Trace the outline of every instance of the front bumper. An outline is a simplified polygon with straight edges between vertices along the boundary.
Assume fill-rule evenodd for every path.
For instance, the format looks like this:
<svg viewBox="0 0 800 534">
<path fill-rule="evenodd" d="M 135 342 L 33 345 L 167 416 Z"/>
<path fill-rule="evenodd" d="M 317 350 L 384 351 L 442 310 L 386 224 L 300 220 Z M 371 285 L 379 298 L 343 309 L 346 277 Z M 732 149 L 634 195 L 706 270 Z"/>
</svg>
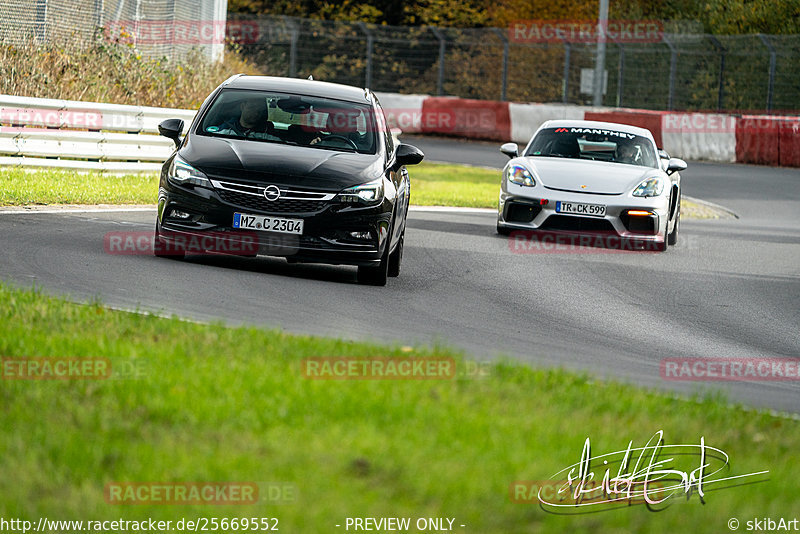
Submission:
<svg viewBox="0 0 800 534">
<path fill-rule="evenodd" d="M 510 230 L 537 230 L 557 232 L 570 232 L 606 236 L 610 235 L 647 242 L 663 242 L 666 236 L 669 218 L 669 201 L 667 195 L 647 198 L 634 197 L 628 194 L 610 195 L 568 192 L 547 189 L 542 187 L 528 188 L 512 184 L 508 189 L 501 190 L 498 208 L 498 226 Z M 557 212 L 555 204 L 560 201 L 578 204 L 598 204 L 606 206 L 605 216 L 577 215 Z M 648 211 L 650 215 L 629 215 L 627 210 Z"/>
<path fill-rule="evenodd" d="M 214 242 L 221 250 L 239 251 L 246 250 L 246 255 L 252 255 L 253 250 L 241 246 L 241 241 L 256 238 L 258 255 L 281 256 L 292 261 L 352 265 L 374 265 L 379 263 L 388 241 L 388 232 L 393 206 L 386 200 L 374 207 L 353 207 L 337 203 L 334 199 L 315 201 L 288 201 L 281 204 L 271 204 L 252 195 L 242 196 L 218 188 L 208 189 L 201 187 L 179 186 L 162 177 L 158 202 L 158 229 L 162 240 L 178 246 L 182 243 Z M 303 235 L 249 230 L 245 231 L 233 228 L 234 213 L 252 214 L 303 220 Z M 329 192 L 324 198 L 333 197 Z"/>
</svg>

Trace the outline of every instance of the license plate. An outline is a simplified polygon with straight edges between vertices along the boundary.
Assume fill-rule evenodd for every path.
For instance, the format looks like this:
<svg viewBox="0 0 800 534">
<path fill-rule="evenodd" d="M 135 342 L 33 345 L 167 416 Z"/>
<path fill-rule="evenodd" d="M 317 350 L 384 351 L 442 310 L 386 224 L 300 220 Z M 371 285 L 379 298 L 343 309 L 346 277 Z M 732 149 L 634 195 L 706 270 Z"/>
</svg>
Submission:
<svg viewBox="0 0 800 534">
<path fill-rule="evenodd" d="M 597 216 L 601 217 L 606 215 L 606 206 L 602 205 L 578 203 L 556 201 L 556 212 L 590 216 Z"/>
<path fill-rule="evenodd" d="M 238 213 L 234 213 L 233 226 L 234 228 L 275 232 L 280 233 L 294 234 L 303 235 L 303 219 L 293 219 L 256 215 Z"/>
</svg>

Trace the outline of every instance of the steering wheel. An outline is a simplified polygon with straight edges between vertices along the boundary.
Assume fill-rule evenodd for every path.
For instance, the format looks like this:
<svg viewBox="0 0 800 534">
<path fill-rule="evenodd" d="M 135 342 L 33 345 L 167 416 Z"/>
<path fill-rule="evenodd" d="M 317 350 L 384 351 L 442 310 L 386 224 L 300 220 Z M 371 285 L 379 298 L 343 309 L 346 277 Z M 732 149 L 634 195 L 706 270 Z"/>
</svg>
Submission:
<svg viewBox="0 0 800 534">
<path fill-rule="evenodd" d="M 357 151 L 358 147 L 355 142 L 351 139 L 345 136 L 337 134 L 330 134 L 321 139 L 321 142 L 334 138 L 340 139 L 351 145 L 353 149 Z"/>
</svg>

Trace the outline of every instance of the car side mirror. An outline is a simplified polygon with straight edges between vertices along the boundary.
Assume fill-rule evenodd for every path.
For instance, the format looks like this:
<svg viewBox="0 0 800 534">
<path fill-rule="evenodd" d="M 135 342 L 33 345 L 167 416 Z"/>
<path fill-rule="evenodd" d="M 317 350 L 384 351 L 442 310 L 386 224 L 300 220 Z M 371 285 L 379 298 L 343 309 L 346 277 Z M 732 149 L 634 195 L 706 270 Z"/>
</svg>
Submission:
<svg viewBox="0 0 800 534">
<path fill-rule="evenodd" d="M 408 144 L 401 143 L 396 150 L 396 164 L 398 167 L 408 165 L 415 165 L 420 163 L 424 157 L 424 153 L 416 147 Z"/>
<path fill-rule="evenodd" d="M 175 144 L 176 148 L 180 146 L 181 136 L 184 126 L 184 121 L 181 119 L 168 119 L 161 122 L 158 127 L 159 134 L 172 140 Z"/>
<path fill-rule="evenodd" d="M 504 144 L 500 147 L 500 151 L 504 154 L 513 159 L 519 155 L 518 148 L 517 144 L 509 142 Z"/>
<path fill-rule="evenodd" d="M 669 174 L 685 170 L 688 166 L 684 160 L 677 158 L 670 158 L 668 163 L 666 172 Z"/>
</svg>

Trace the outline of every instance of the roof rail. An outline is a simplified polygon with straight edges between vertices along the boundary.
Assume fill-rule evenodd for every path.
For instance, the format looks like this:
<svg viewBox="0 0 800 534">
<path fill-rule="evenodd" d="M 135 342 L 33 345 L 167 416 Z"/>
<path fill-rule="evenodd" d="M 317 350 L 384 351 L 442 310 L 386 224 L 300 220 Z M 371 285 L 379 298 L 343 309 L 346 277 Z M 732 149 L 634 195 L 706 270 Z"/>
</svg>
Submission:
<svg viewBox="0 0 800 534">
<path fill-rule="evenodd" d="M 239 78 L 240 77 L 244 76 L 244 74 L 243 73 L 239 73 L 231 76 L 222 83 L 221 85 L 226 85 Z"/>
</svg>

